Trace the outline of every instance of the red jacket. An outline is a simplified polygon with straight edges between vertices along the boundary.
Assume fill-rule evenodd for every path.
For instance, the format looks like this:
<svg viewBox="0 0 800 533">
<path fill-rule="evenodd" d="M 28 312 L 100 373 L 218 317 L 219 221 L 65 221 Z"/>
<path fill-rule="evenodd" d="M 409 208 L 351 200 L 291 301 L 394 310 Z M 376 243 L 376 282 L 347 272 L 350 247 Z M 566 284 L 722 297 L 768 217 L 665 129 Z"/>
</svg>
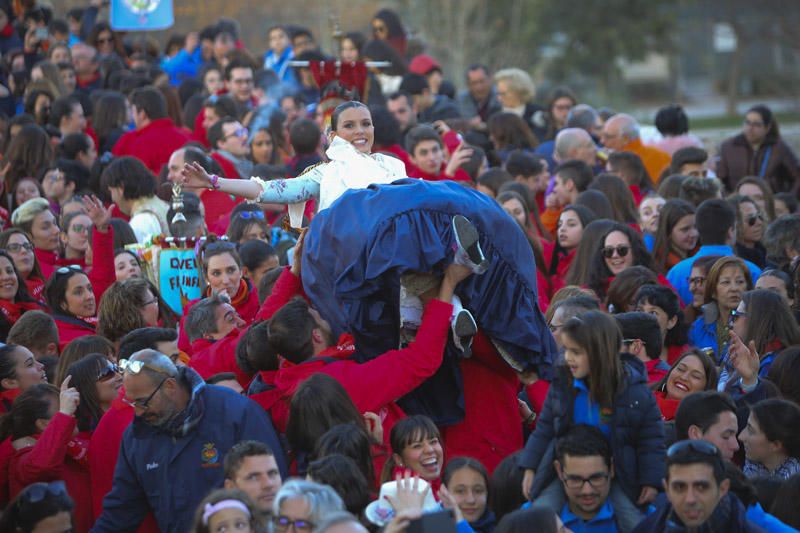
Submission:
<svg viewBox="0 0 800 533">
<path fill-rule="evenodd" d="M 205 380 L 219 373 L 230 372 L 236 374 L 236 379 L 245 391 L 253 378 L 241 370 L 236 361 L 235 353 L 236 347 L 248 328 L 242 330 L 234 329 L 225 337 L 216 341 L 202 338 L 194 340 L 191 344 L 193 354 L 187 366 L 193 368 Z"/>
<path fill-rule="evenodd" d="M 114 156 L 132 156 L 140 159 L 157 177 L 163 165 L 167 163 L 171 154 L 191 140 L 190 131 L 176 127 L 170 118 L 160 118 L 153 121 L 143 128 L 128 132 L 121 137 L 112 150 Z"/>
<path fill-rule="evenodd" d="M 0 507 L 5 508 L 10 499 L 9 496 L 9 471 L 11 461 L 15 453 L 10 436 L 0 444 Z"/>
<path fill-rule="evenodd" d="M 519 382 L 515 373 L 503 360 L 487 336 L 480 331 L 473 339 L 472 357 L 460 361 L 463 378 L 465 418 L 459 424 L 441 428 L 446 460 L 459 456 L 467 456 L 477 459 L 486 467 L 490 474 L 504 458 L 523 447 L 523 435 L 517 400 Z"/>
<path fill-rule="evenodd" d="M 98 231 L 92 231 L 94 259 L 94 265 L 88 270 L 87 275 L 92 285 L 98 309 L 102 296 L 109 286 L 115 282 L 116 277 L 113 259 L 113 228 L 109 227 L 105 234 Z M 95 334 L 96 319 L 83 320 L 72 317 L 66 317 L 60 314 L 53 314 L 59 333 L 59 347 L 62 351 L 68 343 L 78 337 Z"/>
<path fill-rule="evenodd" d="M 213 151 L 210 156 L 211 158 L 219 164 L 222 169 L 224 175 L 222 177 L 230 179 L 236 179 L 249 178 L 249 176 L 240 176 L 233 162 L 223 156 L 216 151 Z"/>
<path fill-rule="evenodd" d="M 69 494 L 75 503 L 74 517 L 77 532 L 87 532 L 94 521 L 91 511 L 91 499 L 88 463 L 88 441 L 72 436 L 77 423 L 74 417 L 58 412 L 53 416 L 44 432 L 33 437 L 38 440 L 35 445 L 17 449 L 9 466 L 9 495 L 12 499 L 24 488 L 32 483 L 64 480 Z"/>
<path fill-rule="evenodd" d="M 122 440 L 123 434 L 134 418 L 134 409 L 120 400 L 124 395 L 124 389 L 120 388 L 119 397 L 112 402 L 112 406 L 102 417 L 89 442 L 89 469 L 91 488 L 92 519 L 95 520 L 101 515 L 103 499 L 112 488 L 114 473 Z M 149 513 L 138 529 L 138 533 L 159 533 L 153 514 Z"/>
<path fill-rule="evenodd" d="M 232 298 L 232 304 L 235 309 L 241 318 L 248 324 L 254 321 L 259 309 L 258 295 L 256 289 L 252 287 L 248 281 L 242 278 L 243 283 L 240 287 L 240 291 L 236 296 Z M 193 353 L 192 345 L 185 331 L 185 319 L 192 307 L 200 300 L 198 299 L 188 302 L 183 310 L 182 317 L 180 321 L 178 345 L 180 349 L 191 356 Z M 241 293 L 246 290 L 246 294 Z"/>
</svg>

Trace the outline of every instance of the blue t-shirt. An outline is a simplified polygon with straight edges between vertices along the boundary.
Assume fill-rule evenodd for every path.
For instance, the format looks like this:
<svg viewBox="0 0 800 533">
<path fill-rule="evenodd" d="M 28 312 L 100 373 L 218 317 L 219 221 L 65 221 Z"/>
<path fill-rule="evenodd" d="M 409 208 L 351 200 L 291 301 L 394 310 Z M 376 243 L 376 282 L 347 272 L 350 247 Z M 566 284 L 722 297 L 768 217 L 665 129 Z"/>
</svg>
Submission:
<svg viewBox="0 0 800 533">
<path fill-rule="evenodd" d="M 618 531 L 613 508 L 609 498 L 599 510 L 597 514 L 590 520 L 586 521 L 574 514 L 570 509 L 568 503 L 564 505 L 559 515 L 565 527 L 569 528 L 574 533 L 617 533 Z"/>
<path fill-rule="evenodd" d="M 601 420 L 599 404 L 591 399 L 590 392 L 583 379 L 574 379 L 573 384 L 576 394 L 573 409 L 573 424 L 585 424 L 597 427 L 608 437 L 610 434 L 610 429 L 607 423 Z"/>
</svg>

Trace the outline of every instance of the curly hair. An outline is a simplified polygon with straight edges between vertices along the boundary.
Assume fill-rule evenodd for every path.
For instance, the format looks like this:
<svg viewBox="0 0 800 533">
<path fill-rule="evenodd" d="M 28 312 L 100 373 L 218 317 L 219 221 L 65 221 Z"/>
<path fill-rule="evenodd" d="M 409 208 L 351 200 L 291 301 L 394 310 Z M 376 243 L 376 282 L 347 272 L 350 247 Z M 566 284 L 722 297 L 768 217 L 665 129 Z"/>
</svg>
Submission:
<svg viewBox="0 0 800 533">
<path fill-rule="evenodd" d="M 143 278 L 130 278 L 123 281 L 112 284 L 105 292 L 100 302 L 98 316 L 98 334 L 103 336 L 114 342 L 118 341 L 129 332 L 141 328 L 148 326 L 141 313 L 141 309 L 146 303 L 147 292 L 150 291 L 150 284 Z"/>
</svg>

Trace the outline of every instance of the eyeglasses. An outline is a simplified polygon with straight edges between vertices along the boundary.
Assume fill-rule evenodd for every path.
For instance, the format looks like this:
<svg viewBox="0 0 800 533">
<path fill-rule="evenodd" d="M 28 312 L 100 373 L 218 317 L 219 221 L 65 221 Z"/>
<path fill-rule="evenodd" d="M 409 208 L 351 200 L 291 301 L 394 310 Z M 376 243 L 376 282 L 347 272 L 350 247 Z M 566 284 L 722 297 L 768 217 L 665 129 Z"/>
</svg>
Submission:
<svg viewBox="0 0 800 533">
<path fill-rule="evenodd" d="M 232 82 L 237 85 L 251 85 L 255 82 L 253 78 L 249 78 L 247 79 L 233 79 Z"/>
<path fill-rule="evenodd" d="M 703 277 L 697 276 L 699 277 L 695 277 L 687 278 L 689 284 L 692 285 L 701 285 L 705 283 L 706 279 L 707 278 Z"/>
<path fill-rule="evenodd" d="M 562 478 L 562 480 L 567 488 L 575 490 L 580 489 L 588 482 L 591 487 L 596 489 L 601 488 L 607 484 L 609 479 L 609 473 L 597 473 L 585 478 L 579 476 L 571 475 L 567 475 Z"/>
<path fill-rule="evenodd" d="M 122 371 L 118 365 L 112 363 L 108 365 L 98 373 L 97 381 L 105 381 L 111 379 L 117 375 Z"/>
<path fill-rule="evenodd" d="M 749 315 L 745 312 L 741 312 L 735 309 L 730 311 L 730 314 L 728 322 L 728 326 L 731 327 L 739 318 L 743 317 L 747 317 Z"/>
<path fill-rule="evenodd" d="M 623 258 L 627 256 L 630 250 L 630 246 L 623 245 L 619 245 L 615 247 L 611 246 L 604 247 L 602 251 L 604 257 L 609 259 L 613 257 L 615 252 L 617 253 L 619 257 Z"/>
<path fill-rule="evenodd" d="M 241 211 L 236 215 L 246 220 L 253 219 L 257 219 L 264 220 L 265 218 L 263 211 Z"/>
<path fill-rule="evenodd" d="M 759 213 L 751 216 L 746 219 L 748 226 L 754 226 L 758 220 L 762 221 L 763 222 L 765 218 L 763 214 Z"/>
<path fill-rule="evenodd" d="M 556 333 L 559 329 L 563 327 L 563 324 L 559 325 L 560 324 L 553 324 L 552 322 L 548 324 L 548 327 L 552 333 Z"/>
<path fill-rule="evenodd" d="M 275 526 L 275 530 L 281 533 L 288 531 L 290 526 L 294 526 L 294 530 L 299 532 L 301 531 L 305 532 L 310 531 L 315 527 L 313 523 L 303 519 L 293 520 L 283 515 L 273 518 L 273 522 Z"/>
<path fill-rule="evenodd" d="M 48 483 L 41 482 L 30 485 L 24 489 L 20 497 L 24 501 L 27 503 L 37 503 L 45 499 L 47 495 L 60 496 L 68 494 L 64 482 L 60 480 Z"/>
<path fill-rule="evenodd" d="M 670 446 L 667 451 L 667 458 L 672 458 L 678 455 L 684 454 L 688 452 L 692 452 L 697 453 L 711 457 L 721 458 L 719 449 L 713 444 L 704 440 L 682 440 Z"/>
<path fill-rule="evenodd" d="M 6 247 L 6 251 L 13 253 L 18 253 L 24 249 L 25 250 L 30 252 L 33 251 L 34 247 L 31 243 L 25 242 L 27 243 L 9 243 Z"/>
<path fill-rule="evenodd" d="M 240 127 L 230 134 L 227 135 L 223 138 L 227 139 L 234 136 L 239 137 L 247 137 L 248 133 L 248 129 L 243 127 Z"/>
<path fill-rule="evenodd" d="M 743 125 L 746 127 L 758 128 L 762 128 L 766 125 L 762 122 L 757 122 L 746 120 L 744 120 Z"/>
<path fill-rule="evenodd" d="M 78 265 L 72 264 L 74 265 L 68 265 L 60 268 L 56 270 L 56 273 L 61 275 L 71 273 L 69 272 L 81 273 L 83 272 L 82 268 Z"/>
<path fill-rule="evenodd" d="M 135 400 L 131 401 L 123 398 L 123 402 L 135 409 L 141 409 L 146 411 L 148 409 L 149 405 L 153 398 L 167 380 L 171 378 L 168 377 L 164 377 L 156 388 L 148 397 L 143 400 Z"/>
<path fill-rule="evenodd" d="M 49 181 L 53 182 L 57 182 L 63 179 L 64 179 L 64 174 L 60 170 L 56 170 L 56 171 L 49 175 L 48 177 Z"/>
<path fill-rule="evenodd" d="M 623 339 L 622 342 L 624 344 L 631 344 L 638 341 L 644 345 L 648 344 L 646 342 L 640 339 L 635 338 L 631 338 L 629 339 Z"/>
</svg>

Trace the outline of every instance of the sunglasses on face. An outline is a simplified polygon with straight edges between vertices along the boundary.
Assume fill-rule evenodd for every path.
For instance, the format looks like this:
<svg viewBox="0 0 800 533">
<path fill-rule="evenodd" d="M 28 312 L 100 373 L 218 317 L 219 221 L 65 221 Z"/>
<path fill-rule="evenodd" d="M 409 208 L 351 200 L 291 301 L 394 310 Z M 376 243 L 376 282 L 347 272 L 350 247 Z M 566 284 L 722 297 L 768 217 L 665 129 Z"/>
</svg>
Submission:
<svg viewBox="0 0 800 533">
<path fill-rule="evenodd" d="M 604 257 L 608 259 L 613 258 L 615 251 L 619 257 L 623 258 L 627 256 L 630 250 L 630 246 L 623 245 L 619 245 L 615 247 L 611 246 L 604 247 L 602 251 Z"/>
<path fill-rule="evenodd" d="M 746 317 L 749 315 L 745 312 L 742 312 L 734 309 L 730 313 L 728 321 L 728 327 L 732 327 L 735 322 L 740 318 L 742 317 Z"/>
<path fill-rule="evenodd" d="M 70 227 L 71 231 L 72 231 L 76 233 L 81 233 L 88 232 L 90 228 L 90 226 L 89 225 L 79 224 L 75 224 Z"/>
<path fill-rule="evenodd" d="M 6 247 L 6 251 L 13 253 L 18 253 L 24 250 L 31 252 L 34 248 L 31 243 L 9 243 Z"/>
<path fill-rule="evenodd" d="M 688 283 L 691 285 L 701 285 L 705 283 L 706 279 L 705 277 L 690 277 L 692 278 L 688 278 Z"/>
<path fill-rule="evenodd" d="M 764 215 L 760 213 L 751 216 L 746 219 L 748 226 L 754 226 L 758 220 L 762 221 L 763 223 L 764 219 Z"/>
<path fill-rule="evenodd" d="M 243 127 L 240 127 L 230 134 L 225 136 L 225 140 L 231 137 L 247 137 L 248 133 L 248 129 Z"/>
<path fill-rule="evenodd" d="M 105 381 L 111 379 L 117 375 L 122 371 L 118 365 L 112 363 L 108 365 L 98 373 L 97 381 Z"/>
</svg>

